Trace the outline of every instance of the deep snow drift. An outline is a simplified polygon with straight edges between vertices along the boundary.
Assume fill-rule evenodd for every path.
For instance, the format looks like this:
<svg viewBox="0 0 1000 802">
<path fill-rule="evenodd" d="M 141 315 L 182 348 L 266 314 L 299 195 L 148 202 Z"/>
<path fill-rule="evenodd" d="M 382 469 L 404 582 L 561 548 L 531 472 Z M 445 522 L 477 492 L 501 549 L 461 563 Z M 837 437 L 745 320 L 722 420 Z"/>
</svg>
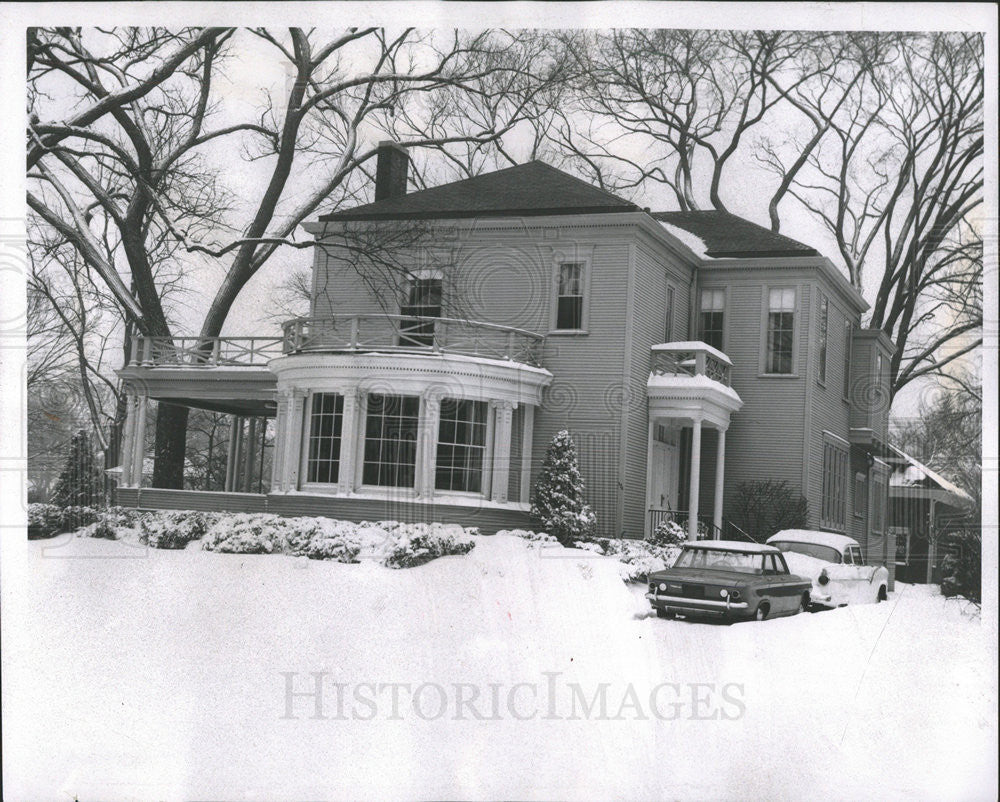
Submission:
<svg viewBox="0 0 1000 802">
<path fill-rule="evenodd" d="M 233 555 L 200 551 L 197 541 L 183 551 L 158 551 L 118 542 L 66 537 L 28 543 L 28 587 L 18 617 L 30 624 L 5 642 L 4 788 L 9 799 L 40 799 L 563 798 L 967 798 L 981 795 L 994 771 L 992 664 L 980 622 L 927 587 L 900 586 L 887 603 L 729 626 L 649 618 L 641 586 L 625 586 L 614 559 L 505 536 L 477 537 L 473 552 L 395 571 L 369 561 L 351 565 L 275 555 Z M 324 696 L 299 695 L 313 692 L 318 673 Z"/>
</svg>

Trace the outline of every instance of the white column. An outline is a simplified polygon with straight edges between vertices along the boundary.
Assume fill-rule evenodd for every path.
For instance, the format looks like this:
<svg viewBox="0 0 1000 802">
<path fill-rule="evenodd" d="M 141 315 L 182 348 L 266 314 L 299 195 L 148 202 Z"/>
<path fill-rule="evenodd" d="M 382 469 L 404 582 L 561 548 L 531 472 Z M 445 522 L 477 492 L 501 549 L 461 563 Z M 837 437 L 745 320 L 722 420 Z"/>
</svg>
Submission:
<svg viewBox="0 0 1000 802">
<path fill-rule="evenodd" d="M 306 391 L 297 388 L 292 390 L 289 407 L 286 448 L 286 456 L 284 468 L 286 490 L 297 490 L 299 486 L 299 478 L 303 433 L 304 407 Z"/>
<path fill-rule="evenodd" d="M 693 421 L 692 432 L 689 490 L 689 505 L 688 540 L 697 540 L 697 519 L 699 504 L 700 462 L 702 420 L 697 418 Z"/>
<path fill-rule="evenodd" d="M 282 484 L 283 478 L 283 464 L 285 448 L 285 434 L 287 426 L 288 402 L 286 393 L 282 392 L 278 397 L 274 429 L 274 443 L 271 470 L 271 492 L 280 492 L 283 488 Z"/>
<path fill-rule="evenodd" d="M 497 403 L 494 433 L 493 467 L 492 474 L 492 500 L 496 502 L 506 502 L 508 497 L 513 405 L 509 400 Z"/>
<path fill-rule="evenodd" d="M 530 503 L 531 462 L 533 442 L 533 426 L 535 409 L 534 405 L 528 404 L 523 407 L 521 465 L 520 490 L 520 503 Z"/>
<path fill-rule="evenodd" d="M 121 467 L 121 476 L 120 483 L 122 487 L 132 487 L 132 471 L 136 410 L 136 397 L 134 391 L 128 390 L 126 394 L 125 404 L 126 414 L 122 438 L 120 445 L 119 463 Z"/>
<path fill-rule="evenodd" d="M 145 395 L 137 395 L 137 401 L 138 405 L 134 436 L 132 471 L 132 482 L 135 487 L 141 487 L 143 474 L 145 451 L 145 441 L 148 400 Z"/>
<path fill-rule="evenodd" d="M 342 494 L 348 494 L 353 492 L 355 488 L 356 464 L 358 425 L 358 388 L 349 388 L 344 394 L 339 461 L 338 474 L 338 492 Z"/>
<path fill-rule="evenodd" d="M 651 510 L 659 505 L 654 503 L 652 492 L 653 488 L 653 456 L 654 440 L 656 421 L 651 419 L 648 424 L 647 447 L 646 484 L 646 510 L 644 514 L 644 528 L 645 536 L 649 538 L 653 533 Z"/>
<path fill-rule="evenodd" d="M 257 418 L 251 416 L 248 420 L 248 428 L 246 441 L 244 465 L 244 473 L 242 486 L 243 492 L 248 493 L 252 491 L 252 482 L 254 465 L 256 452 Z"/>
<path fill-rule="evenodd" d="M 417 493 L 427 498 L 434 496 L 436 472 L 436 448 L 439 429 L 441 400 L 438 395 L 426 394 L 423 399 L 423 417 L 421 423 L 421 446 L 420 465 L 421 475 L 417 477 Z"/>
<path fill-rule="evenodd" d="M 723 517 L 723 500 L 725 453 L 725 446 L 726 428 L 719 428 L 717 446 L 713 514 L 713 522 L 715 530 L 715 537 L 720 539 Z"/>
</svg>

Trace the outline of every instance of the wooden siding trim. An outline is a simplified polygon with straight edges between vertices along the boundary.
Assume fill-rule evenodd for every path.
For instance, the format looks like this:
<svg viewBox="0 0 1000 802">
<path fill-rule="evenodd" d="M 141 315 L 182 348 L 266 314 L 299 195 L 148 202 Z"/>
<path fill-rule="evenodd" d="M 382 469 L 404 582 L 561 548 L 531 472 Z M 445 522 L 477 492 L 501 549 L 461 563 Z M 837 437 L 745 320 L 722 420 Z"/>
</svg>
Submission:
<svg viewBox="0 0 1000 802">
<path fill-rule="evenodd" d="M 628 273 L 626 291 L 626 308 L 625 333 L 621 382 L 622 402 L 619 412 L 619 445 L 615 513 L 615 533 L 623 532 L 624 516 L 624 488 L 627 480 L 626 471 L 628 448 L 629 409 L 634 405 L 629 403 L 631 394 L 632 352 L 634 341 L 635 287 L 635 276 L 637 268 L 637 249 L 635 243 L 630 243 L 628 257 Z M 648 474 L 646 479 L 648 485 Z"/>
</svg>

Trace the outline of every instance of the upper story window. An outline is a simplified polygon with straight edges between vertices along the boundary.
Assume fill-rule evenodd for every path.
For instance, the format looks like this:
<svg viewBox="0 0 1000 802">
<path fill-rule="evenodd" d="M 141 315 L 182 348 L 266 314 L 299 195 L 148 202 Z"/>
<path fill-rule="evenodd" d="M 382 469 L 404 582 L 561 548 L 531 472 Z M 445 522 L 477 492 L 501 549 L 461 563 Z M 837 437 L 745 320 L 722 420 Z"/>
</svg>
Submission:
<svg viewBox="0 0 1000 802">
<path fill-rule="evenodd" d="M 369 394 L 367 400 L 364 458 L 362 478 L 363 484 L 387 487 L 413 487 L 415 483 L 416 450 L 418 431 L 420 402 L 418 397 Z"/>
<path fill-rule="evenodd" d="M 772 374 L 793 374 L 794 323 L 796 292 L 794 288 L 771 288 L 768 293 L 768 304 L 765 373 Z"/>
<path fill-rule="evenodd" d="M 330 393 L 317 393 L 312 396 L 311 418 L 310 422 L 306 481 L 316 483 L 337 483 L 339 479 L 339 465 L 341 436 L 343 417 L 343 395 Z"/>
<path fill-rule="evenodd" d="M 466 400 L 444 399 L 441 403 L 436 462 L 435 488 L 443 491 L 481 492 L 486 435 L 487 402 Z"/>
<path fill-rule="evenodd" d="M 400 314 L 404 316 L 433 317 L 441 317 L 442 295 L 442 282 L 440 278 L 416 278 L 409 281 L 406 288 L 406 301 L 401 305 Z M 413 319 L 409 320 L 403 319 L 400 324 L 400 345 L 434 345 L 434 323 Z"/>
<path fill-rule="evenodd" d="M 860 472 L 855 474 L 854 491 L 854 515 L 859 518 L 864 516 L 867 503 L 867 483 L 865 474 Z"/>
<path fill-rule="evenodd" d="M 699 305 L 699 336 L 701 341 L 721 351 L 725 350 L 723 346 L 725 296 L 725 291 L 721 289 L 703 289 L 700 294 Z"/>
<path fill-rule="evenodd" d="M 827 370 L 828 335 L 829 313 L 829 304 L 826 296 L 820 295 L 819 318 L 818 347 L 818 379 L 822 384 L 826 384 Z"/>
<path fill-rule="evenodd" d="M 555 329 L 560 330 L 580 330 L 584 328 L 583 320 L 584 298 L 584 262 L 565 262 L 558 265 L 558 273 L 556 321 Z"/>
</svg>

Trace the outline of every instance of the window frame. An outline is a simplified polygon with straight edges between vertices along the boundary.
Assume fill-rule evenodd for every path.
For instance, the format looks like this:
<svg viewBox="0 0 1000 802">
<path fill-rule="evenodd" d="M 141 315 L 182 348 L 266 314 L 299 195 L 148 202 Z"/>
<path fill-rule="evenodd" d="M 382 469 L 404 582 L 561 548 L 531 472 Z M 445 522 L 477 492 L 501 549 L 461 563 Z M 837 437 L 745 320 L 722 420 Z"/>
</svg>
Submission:
<svg viewBox="0 0 1000 802">
<path fill-rule="evenodd" d="M 434 443 L 435 462 L 434 479 L 434 493 L 451 494 L 466 494 L 479 497 L 484 494 L 486 472 L 487 446 L 490 410 L 488 401 L 448 397 L 441 399 L 441 408 Z M 478 472 L 478 488 L 473 490 L 440 486 L 439 481 L 442 471 L 442 448 L 463 449 L 469 451 L 477 448 L 481 457 Z M 473 409 L 481 410 L 482 415 L 481 421 L 450 418 L 446 416 L 446 407 L 453 403 L 458 409 L 464 404 L 473 405 Z M 471 431 L 481 431 L 482 444 L 457 442 L 457 430 L 460 423 L 470 427 Z M 448 423 L 454 423 L 456 431 L 451 440 L 443 440 L 442 431 Z M 452 466 L 451 472 L 469 473 L 469 468 L 456 468 Z"/>
<path fill-rule="evenodd" d="M 663 329 L 665 338 L 663 342 L 668 343 L 673 342 L 673 337 L 674 319 L 673 308 L 675 301 L 675 287 L 667 281 L 665 295 L 665 306 L 664 325 Z"/>
<path fill-rule="evenodd" d="M 412 275 L 403 285 L 403 297 L 398 305 L 400 318 L 413 317 L 442 317 L 444 306 L 444 288 L 442 276 L 436 271 Z M 416 323 L 417 332 L 404 333 L 403 329 L 409 321 L 400 319 L 396 338 L 397 346 L 410 347 L 433 347 L 436 331 L 435 323 Z M 424 312 L 414 312 L 408 310 L 420 308 L 434 309 L 434 305 L 412 303 L 413 292 L 420 283 L 429 283 L 436 282 L 438 298 L 436 308 L 438 314 L 428 314 Z"/>
<path fill-rule="evenodd" d="M 727 335 L 727 324 L 728 292 L 726 287 L 699 287 L 697 295 L 697 303 L 696 334 L 699 341 L 704 342 L 722 352 L 726 353 Z M 717 345 L 710 342 L 705 338 L 704 314 L 716 314 L 721 315 L 721 326 L 717 329 L 720 341 Z M 721 299 L 721 309 L 704 309 L 703 299 L 706 293 L 717 294 Z M 713 333 L 717 330 L 713 328 Z"/>
<path fill-rule="evenodd" d="M 867 508 L 866 502 L 863 508 L 860 502 L 862 498 L 867 502 L 868 478 L 866 474 L 862 472 L 856 472 L 854 476 L 854 518 L 863 519 Z M 859 494 L 859 484 L 861 488 L 861 492 Z"/>
<path fill-rule="evenodd" d="M 842 397 L 845 402 L 850 403 L 851 374 L 853 358 L 853 341 L 854 325 L 849 315 L 844 320 L 844 334 L 845 338 L 844 347 L 843 374 Z"/>
<path fill-rule="evenodd" d="M 419 477 L 420 456 L 419 451 L 421 424 L 423 416 L 423 405 L 420 395 L 414 395 L 366 392 L 364 396 L 363 415 L 360 436 L 360 447 L 357 460 L 360 476 L 359 480 L 360 486 L 366 489 L 389 490 L 416 490 Z M 412 481 L 408 484 L 396 484 L 366 481 L 369 477 L 368 470 L 370 465 L 374 465 L 379 472 L 382 465 L 402 465 L 406 463 L 388 462 L 380 458 L 383 452 L 380 446 L 378 460 L 370 461 L 368 457 L 369 440 L 376 440 L 380 443 L 402 442 L 390 440 L 383 436 L 386 428 L 385 421 L 387 417 L 408 418 L 408 415 L 385 416 L 383 405 L 381 417 L 380 437 L 369 438 L 369 426 L 372 414 L 371 400 L 374 395 L 383 398 L 408 399 L 416 402 L 417 406 L 414 422 L 412 446 L 413 452 L 412 468 L 413 474 Z"/>
<path fill-rule="evenodd" d="M 799 286 L 794 284 L 765 285 L 762 302 L 761 340 L 759 371 L 759 378 L 798 378 L 799 350 L 799 329 L 801 313 L 801 295 Z M 770 350 L 771 292 L 776 291 L 785 291 L 792 290 L 794 299 L 791 312 L 780 311 L 776 314 L 792 314 L 791 337 L 790 372 L 773 372 L 769 370 L 770 364 Z"/>
<path fill-rule="evenodd" d="M 306 404 L 308 418 L 305 435 L 304 462 L 304 484 L 329 486 L 339 484 L 341 476 L 341 455 L 343 448 L 344 408 L 344 392 L 319 390 L 310 392 Z M 318 456 L 314 457 L 314 444 L 318 444 L 322 436 L 314 434 L 317 414 L 321 416 L 327 413 L 315 411 L 316 402 L 327 395 L 335 398 L 333 411 L 329 414 L 333 419 L 332 431 L 328 439 L 336 442 L 336 455 L 323 459 L 323 463 L 332 463 L 335 467 L 335 476 L 327 482 L 313 477 L 313 467 L 322 461 Z"/>
<path fill-rule="evenodd" d="M 587 335 L 589 331 L 589 313 L 591 290 L 592 256 L 593 246 L 575 246 L 553 250 L 550 280 L 550 292 L 549 329 L 548 334 L 556 336 L 574 336 Z M 560 282 L 562 265 L 577 264 L 581 266 L 580 287 L 581 295 L 580 310 L 580 328 L 558 328 L 558 321 L 560 293 Z"/>
<path fill-rule="evenodd" d="M 850 444 L 826 435 L 823 441 L 823 454 L 820 515 L 821 526 L 832 531 L 847 532 L 847 485 L 850 468 Z"/>
</svg>

